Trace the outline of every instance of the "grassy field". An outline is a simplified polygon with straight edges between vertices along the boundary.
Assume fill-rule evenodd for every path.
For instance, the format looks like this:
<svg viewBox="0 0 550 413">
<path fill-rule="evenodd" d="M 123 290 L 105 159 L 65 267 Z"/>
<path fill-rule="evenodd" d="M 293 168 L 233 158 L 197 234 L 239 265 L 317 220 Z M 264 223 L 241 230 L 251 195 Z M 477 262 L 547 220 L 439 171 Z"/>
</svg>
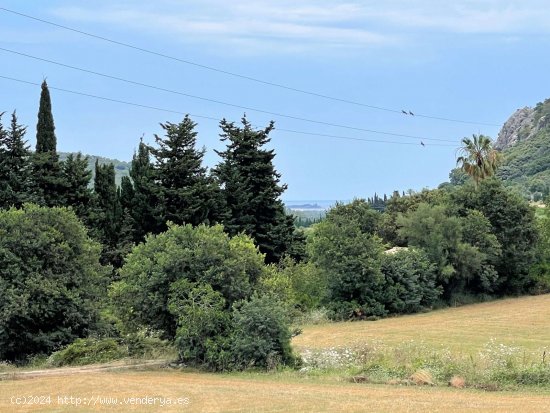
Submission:
<svg viewBox="0 0 550 413">
<path fill-rule="evenodd" d="M 118 411 L 149 412 L 161 411 L 196 412 L 463 412 L 535 412 L 550 411 L 550 386 L 520 387 L 513 390 L 491 392 L 472 388 L 459 389 L 440 386 L 421 386 L 391 385 L 350 382 L 346 371 L 314 372 L 295 372 L 211 374 L 165 369 L 155 369 L 146 371 L 95 371 L 21 379 L 13 378 L 0 381 L 0 412 L 63 412 Z M 376 341 L 390 348 L 413 340 L 429 347 L 450 349 L 453 353 L 478 354 L 490 342 L 514 346 L 536 354 L 550 344 L 550 295 L 505 300 L 437 311 L 429 313 L 369 322 L 342 323 L 303 327 L 303 334 L 295 338 L 294 346 L 301 351 L 315 351 L 337 346 L 346 347 Z M 11 397 L 51 395 L 51 404 L 26 406 L 14 405 Z M 180 405 L 160 407 L 161 398 L 153 402 L 154 397 L 169 398 L 174 402 L 180 397 Z M 75 404 L 79 399 L 80 406 L 59 403 L 58 396 L 73 396 Z M 84 405 L 95 397 L 116 399 L 115 405 L 96 400 L 94 405 Z M 147 396 L 151 397 L 146 405 L 141 404 Z"/>
<path fill-rule="evenodd" d="M 485 392 L 481 391 L 431 387 L 369 385 L 323 380 L 304 380 L 279 374 L 258 376 L 248 375 L 219 375 L 177 372 L 173 371 L 152 371 L 146 372 L 91 373 L 76 377 L 62 376 L 0 382 L 0 412 L 93 412 L 100 411 L 157 412 L 254 412 L 440 412 L 519 412 L 525 413 L 549 411 L 550 406 L 550 393 Z M 141 405 L 126 405 L 123 398 L 141 397 L 188 398 L 188 403 L 179 406 Z M 67 396 L 91 399 L 96 396 L 117 398 L 117 405 L 102 405 L 98 401 L 95 406 L 58 404 L 57 396 Z M 17 407 L 10 403 L 10 396 L 52 394 L 52 405 Z"/>
<path fill-rule="evenodd" d="M 371 321 L 327 324 L 303 327 L 303 333 L 295 338 L 293 344 L 297 349 L 325 348 L 333 346 L 348 346 L 359 345 L 374 340 L 381 341 L 388 345 L 397 345 L 409 340 L 425 343 L 433 347 L 448 348 L 454 351 L 474 353 L 480 350 L 491 340 L 507 345 L 520 347 L 528 351 L 543 351 L 547 346 L 550 351 L 550 295 L 515 298 L 435 311 L 421 314 Z"/>
</svg>

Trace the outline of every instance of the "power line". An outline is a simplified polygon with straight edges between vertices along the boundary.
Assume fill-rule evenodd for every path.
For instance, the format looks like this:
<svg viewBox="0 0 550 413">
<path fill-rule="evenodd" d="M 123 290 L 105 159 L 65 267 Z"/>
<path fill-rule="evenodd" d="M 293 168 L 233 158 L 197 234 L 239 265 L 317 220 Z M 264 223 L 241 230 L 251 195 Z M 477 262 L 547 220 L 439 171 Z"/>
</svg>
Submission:
<svg viewBox="0 0 550 413">
<path fill-rule="evenodd" d="M 54 90 L 62 92 L 110 102 L 159 111 L 181 115 L 185 115 L 187 113 L 170 109 L 136 103 L 123 100 L 115 99 L 88 93 L 71 90 L 48 85 L 48 88 Z M 337 135 L 333 135 L 277 128 L 274 130 L 278 131 L 306 135 L 328 137 L 338 139 L 351 140 L 369 142 L 390 144 L 409 145 L 418 146 L 418 143 L 391 141 L 360 138 Z M 33 82 L 6 76 L 0 74 L 0 78 L 11 81 L 34 86 L 40 86 L 40 83 Z M 211 120 L 218 122 L 220 120 L 214 117 L 194 114 L 189 114 L 191 117 L 200 118 Z M 446 144 L 431 144 L 428 146 L 451 146 L 456 147 L 456 145 Z M 429 140 L 429 138 L 421 138 L 425 140 Z"/>
<path fill-rule="evenodd" d="M 124 47 L 167 59 L 194 66 L 203 69 L 242 79 L 307 95 L 362 107 L 399 114 L 403 114 L 403 110 L 384 107 L 331 96 L 324 94 L 293 87 L 278 83 L 272 82 L 249 76 L 202 64 L 188 60 L 172 56 L 134 45 L 84 31 L 19 12 L 2 7 L 0 7 L 0 10 L 66 30 Z M 479 125 L 492 126 L 500 126 L 499 124 L 450 118 L 420 114 L 415 112 L 414 116 L 422 118 L 458 123 Z"/>
<path fill-rule="evenodd" d="M 252 107 L 244 106 L 232 103 L 190 94 L 183 92 L 165 88 L 119 77 L 75 66 L 70 65 L 55 61 L 0 47 L 0 51 L 6 52 L 45 62 L 63 67 L 82 72 L 134 85 L 147 88 L 200 100 L 241 109 L 300 121 L 334 127 L 397 137 L 416 139 L 424 139 L 432 141 L 451 142 L 455 142 L 454 140 L 433 138 L 425 138 L 420 136 L 380 131 L 364 128 L 356 127 L 311 119 L 269 111 Z"/>
</svg>

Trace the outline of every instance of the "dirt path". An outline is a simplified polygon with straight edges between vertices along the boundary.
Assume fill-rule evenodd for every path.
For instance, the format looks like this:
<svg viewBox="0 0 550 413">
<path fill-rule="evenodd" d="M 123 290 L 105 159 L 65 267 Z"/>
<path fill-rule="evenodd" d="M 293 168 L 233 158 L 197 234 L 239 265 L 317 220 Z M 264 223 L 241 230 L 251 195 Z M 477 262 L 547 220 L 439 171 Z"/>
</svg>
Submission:
<svg viewBox="0 0 550 413">
<path fill-rule="evenodd" d="M 16 380 L 28 378 L 73 375 L 96 372 L 118 370 L 125 369 L 129 370 L 132 369 L 155 368 L 162 367 L 169 365 L 169 360 L 146 360 L 137 362 L 121 361 L 112 363 L 73 367 L 67 367 L 33 370 L 17 370 L 1 373 L 0 374 L 0 380 Z"/>
</svg>

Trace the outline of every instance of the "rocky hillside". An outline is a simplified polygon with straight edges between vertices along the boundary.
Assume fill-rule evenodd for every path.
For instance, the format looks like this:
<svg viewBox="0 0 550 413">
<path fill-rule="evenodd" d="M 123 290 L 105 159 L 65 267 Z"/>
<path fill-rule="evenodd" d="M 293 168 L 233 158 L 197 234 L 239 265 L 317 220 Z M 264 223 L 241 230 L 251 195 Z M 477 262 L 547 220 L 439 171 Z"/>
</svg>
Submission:
<svg viewBox="0 0 550 413">
<path fill-rule="evenodd" d="M 495 145 L 497 149 L 501 150 L 504 156 L 504 161 L 497 174 L 510 186 L 516 187 L 524 196 L 533 199 L 537 199 L 550 193 L 550 98 L 543 103 L 539 103 L 533 108 L 525 108 L 517 110 L 504 125 L 499 134 Z"/>
<path fill-rule="evenodd" d="M 550 98 L 543 103 L 537 104 L 535 108 L 527 107 L 517 110 L 506 122 L 499 133 L 495 146 L 499 150 L 505 150 L 519 143 L 536 136 L 539 131 L 547 128 L 550 124 Z"/>
</svg>

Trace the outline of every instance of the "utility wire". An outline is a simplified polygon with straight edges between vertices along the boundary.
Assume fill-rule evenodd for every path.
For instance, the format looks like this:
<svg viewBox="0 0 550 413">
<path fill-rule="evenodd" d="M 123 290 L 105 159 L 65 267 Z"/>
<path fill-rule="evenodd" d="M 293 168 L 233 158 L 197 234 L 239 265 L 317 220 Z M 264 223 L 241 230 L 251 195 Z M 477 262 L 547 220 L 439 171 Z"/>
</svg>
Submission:
<svg viewBox="0 0 550 413">
<path fill-rule="evenodd" d="M 424 139 L 432 141 L 451 142 L 456 141 L 446 139 L 426 138 L 419 136 L 404 134 L 388 132 L 356 127 L 305 118 L 291 115 L 268 111 L 261 109 L 240 105 L 186 93 L 131 80 L 94 71 L 27 54 L 0 47 L 0 51 L 6 52 L 26 57 L 32 59 L 49 63 L 74 70 L 126 83 L 160 91 L 183 96 L 204 101 L 260 113 L 311 123 L 334 127 L 397 137 L 416 139 Z"/>
<path fill-rule="evenodd" d="M 56 27 L 117 45 L 160 57 L 211 71 L 238 78 L 262 84 L 287 90 L 320 98 L 372 109 L 394 113 L 402 115 L 404 110 L 383 107 L 327 95 L 320 93 L 293 87 L 278 83 L 272 82 L 241 74 L 202 64 L 188 60 L 172 56 L 141 47 L 84 31 L 43 19 L 2 7 L 0 7 L 0 10 Z M 492 126 L 500 126 L 499 124 L 484 122 L 465 120 L 420 114 L 415 112 L 414 116 L 422 118 L 458 123 L 479 125 Z M 408 114 L 412 115 L 410 110 Z"/>
<path fill-rule="evenodd" d="M 219 122 L 218 118 L 208 116 L 186 113 L 170 109 L 147 105 L 140 104 L 123 100 L 115 99 L 87 93 L 71 90 L 48 85 L 49 89 L 60 91 L 66 93 L 82 96 L 115 103 L 153 110 L 181 115 L 188 114 L 193 117 L 211 120 Z M 324 134 L 286 129 L 277 128 L 274 130 L 278 131 L 306 135 L 328 137 L 338 139 L 361 141 L 369 142 L 382 143 L 405 145 L 413 145 L 418 146 L 418 143 L 378 140 L 335 135 Z M 33 82 L 6 76 L 0 74 L 0 78 L 11 81 L 34 86 L 40 86 L 40 83 Z M 456 145 L 448 144 L 429 144 L 429 146 L 451 146 L 456 147 Z M 424 140 L 429 140 L 429 138 L 420 138 Z"/>
</svg>

